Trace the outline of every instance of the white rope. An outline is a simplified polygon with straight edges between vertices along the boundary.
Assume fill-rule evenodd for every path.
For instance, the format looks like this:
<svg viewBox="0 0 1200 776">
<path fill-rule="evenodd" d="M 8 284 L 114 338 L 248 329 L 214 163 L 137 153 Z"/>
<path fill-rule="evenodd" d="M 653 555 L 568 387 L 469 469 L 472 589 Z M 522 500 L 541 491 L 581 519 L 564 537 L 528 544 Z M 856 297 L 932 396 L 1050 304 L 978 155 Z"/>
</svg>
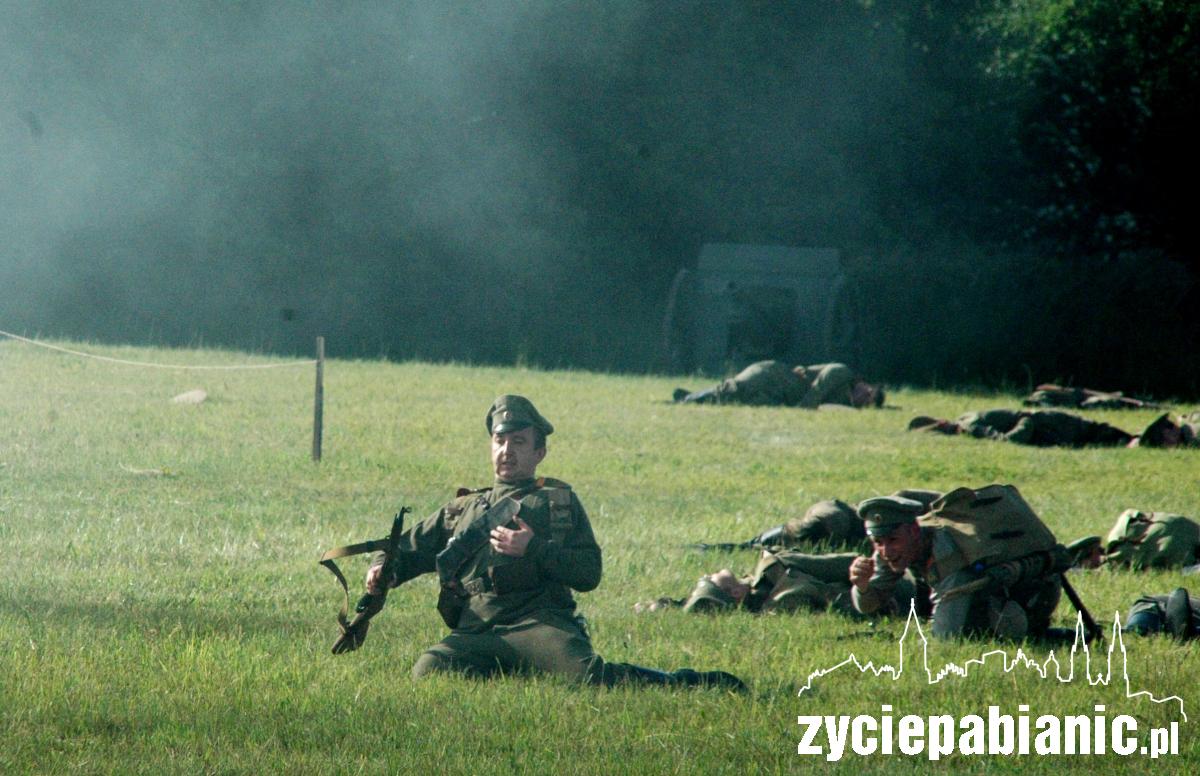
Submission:
<svg viewBox="0 0 1200 776">
<path fill-rule="evenodd" d="M 125 365 L 145 367 L 184 370 L 224 370 L 265 369 L 287 367 L 306 366 L 318 363 L 315 359 L 303 361 L 263 364 L 229 365 L 175 365 L 127 360 L 87 353 L 73 350 L 23 337 L 0 329 L 0 335 L 35 346 L 76 356 Z"/>
</svg>

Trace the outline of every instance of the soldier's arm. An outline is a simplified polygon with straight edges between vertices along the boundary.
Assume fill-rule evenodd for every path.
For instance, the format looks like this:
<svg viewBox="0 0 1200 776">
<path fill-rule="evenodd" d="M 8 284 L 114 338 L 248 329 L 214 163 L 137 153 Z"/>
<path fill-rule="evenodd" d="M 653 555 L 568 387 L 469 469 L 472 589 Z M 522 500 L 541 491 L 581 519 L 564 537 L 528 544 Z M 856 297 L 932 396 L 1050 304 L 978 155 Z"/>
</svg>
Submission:
<svg viewBox="0 0 1200 776">
<path fill-rule="evenodd" d="M 895 589 L 903 575 L 890 569 L 877 553 L 874 557 L 874 571 L 865 588 L 861 588 L 856 585 L 852 586 L 851 591 L 852 602 L 856 610 L 864 614 L 873 614 L 881 610 L 887 610 L 891 607 Z"/>
<path fill-rule="evenodd" d="M 601 550 L 595 539 L 586 512 L 573 492 L 571 498 L 572 527 L 560 541 L 550 536 L 534 534 L 526 548 L 525 559 L 534 564 L 541 576 L 560 583 L 581 592 L 587 592 L 597 587 L 600 581 L 602 569 Z"/>
<path fill-rule="evenodd" d="M 436 567 L 436 556 L 445 546 L 451 534 L 452 519 L 446 505 L 424 520 L 403 532 L 398 544 L 399 550 L 391 555 L 381 552 L 376 555 L 368 572 L 367 587 L 371 590 L 373 580 L 388 588 L 395 587 L 421 574 L 432 572 Z"/>
</svg>

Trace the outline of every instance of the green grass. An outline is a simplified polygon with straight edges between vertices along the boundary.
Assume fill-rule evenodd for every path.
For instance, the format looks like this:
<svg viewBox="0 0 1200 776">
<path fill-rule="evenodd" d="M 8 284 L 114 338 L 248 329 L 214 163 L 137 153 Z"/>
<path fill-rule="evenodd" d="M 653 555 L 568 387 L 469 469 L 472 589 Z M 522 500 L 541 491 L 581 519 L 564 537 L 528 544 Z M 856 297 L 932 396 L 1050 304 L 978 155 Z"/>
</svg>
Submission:
<svg viewBox="0 0 1200 776">
<path fill-rule="evenodd" d="M 907 486 L 937 488 L 1012 482 L 1064 541 L 1105 530 L 1128 506 L 1200 515 L 1200 451 L 1044 450 L 903 431 L 913 414 L 945 415 L 1016 403 L 1012 396 L 891 390 L 886 411 L 828 412 L 756 408 L 675 406 L 665 401 L 677 383 L 700 388 L 702 381 L 428 364 L 334 361 L 327 364 L 324 462 L 311 462 L 312 368 L 230 372 L 187 372 L 118 366 L 0 341 L 0 773 L 778 773 L 831 767 L 836 771 L 975 772 L 1084 770 L 1195 772 L 1200 756 L 1193 722 L 1182 725 L 1182 756 L 1151 763 L 1141 757 L 954 757 L 932 766 L 923 759 L 853 756 L 833 765 L 797 754 L 797 714 L 877 714 L 885 702 L 901 713 L 964 715 L 1029 702 L 1035 713 L 1087 714 L 1095 703 L 1136 716 L 1142 726 L 1169 724 L 1177 707 L 1124 698 L 1124 687 L 1063 684 L 990 667 L 930 686 L 912 663 L 897 682 L 842 671 L 819 680 L 811 694 L 796 697 L 808 674 L 853 652 L 864 660 L 893 661 L 902 622 L 861 623 L 832 615 L 695 617 L 676 612 L 634 615 L 636 600 L 686 593 L 700 574 L 727 565 L 742 573 L 754 565 L 753 553 L 707 554 L 681 548 L 690 541 L 743 539 L 823 498 L 861 499 Z M 340 589 L 315 560 L 331 546 L 383 535 L 401 503 L 427 515 L 462 486 L 491 483 L 483 416 L 495 394 L 527 394 L 556 426 L 541 473 L 571 482 L 587 508 L 605 558 L 602 586 L 577 598 L 605 658 L 662 667 L 724 668 L 745 677 L 754 690 L 741 698 L 716 692 L 576 688 L 550 678 L 434 679 L 414 685 L 408 671 L 420 652 L 443 636 L 431 578 L 395 590 L 362 651 L 336 658 L 329 653 Z M 1191 720 L 1200 719 L 1199 646 L 1130 638 L 1129 671 L 1133 688 L 1183 696 Z M 1185 582 L 1177 573 L 1092 573 L 1074 575 L 1075 586 L 1103 622 L 1143 592 L 1165 592 Z M 231 352 L 96 348 L 106 355 L 170 363 L 219 364 L 266 359 Z M 980 652 L 978 644 L 933 644 L 933 661 L 964 660 Z M 1142 427 L 1153 412 L 1094 414 L 1128 430 Z M 171 404 L 170 397 L 196 386 L 207 389 L 210 400 L 196 407 Z M 361 580 L 365 560 L 343 564 L 352 580 Z M 1065 601 L 1057 620 L 1074 623 Z"/>
</svg>

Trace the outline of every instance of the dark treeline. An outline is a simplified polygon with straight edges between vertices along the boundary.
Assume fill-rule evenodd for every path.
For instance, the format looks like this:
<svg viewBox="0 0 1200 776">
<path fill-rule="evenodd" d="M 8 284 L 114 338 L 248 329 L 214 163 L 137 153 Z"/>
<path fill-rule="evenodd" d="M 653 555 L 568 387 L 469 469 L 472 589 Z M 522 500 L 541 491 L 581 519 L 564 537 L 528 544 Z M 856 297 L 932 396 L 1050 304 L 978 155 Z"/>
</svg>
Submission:
<svg viewBox="0 0 1200 776">
<path fill-rule="evenodd" d="M 1197 173 L 1200 1 L 1108 0 L 711 2 L 280 3 L 244 2 L 56 4 L 1 3 L 0 72 L 9 98 L 0 125 L 4 218 L 0 220 L 0 328 L 101 341 L 219 345 L 306 354 L 321 333 L 335 356 L 447 359 L 642 371 L 663 369 L 661 323 L 671 278 L 709 241 L 836 247 L 862 298 L 860 368 L 876 377 L 919 384 L 1014 384 L 1053 380 L 1166 395 L 1200 395 L 1197 233 L 1187 192 Z"/>
</svg>

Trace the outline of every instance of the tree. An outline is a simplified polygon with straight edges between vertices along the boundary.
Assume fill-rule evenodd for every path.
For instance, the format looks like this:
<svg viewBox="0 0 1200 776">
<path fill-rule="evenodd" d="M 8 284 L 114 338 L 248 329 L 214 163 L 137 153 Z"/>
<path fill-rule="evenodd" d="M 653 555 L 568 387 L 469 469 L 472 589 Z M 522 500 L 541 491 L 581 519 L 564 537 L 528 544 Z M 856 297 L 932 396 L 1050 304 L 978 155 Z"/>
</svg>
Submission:
<svg viewBox="0 0 1200 776">
<path fill-rule="evenodd" d="M 991 73 L 1010 86 L 1021 127 L 1019 141 L 1030 186 L 1024 223 L 1027 235 L 1049 241 L 1059 254 L 1113 257 L 1131 252 L 1153 251 L 1190 261 L 1194 273 L 1200 273 L 1196 230 L 1190 218 L 1191 200 L 1176 193 L 1190 189 L 1199 174 L 1196 139 L 1200 134 L 1196 96 L 1200 91 L 1200 2 L 1191 0 L 1011 0 L 1002 4 L 990 22 L 998 43 Z"/>
</svg>

